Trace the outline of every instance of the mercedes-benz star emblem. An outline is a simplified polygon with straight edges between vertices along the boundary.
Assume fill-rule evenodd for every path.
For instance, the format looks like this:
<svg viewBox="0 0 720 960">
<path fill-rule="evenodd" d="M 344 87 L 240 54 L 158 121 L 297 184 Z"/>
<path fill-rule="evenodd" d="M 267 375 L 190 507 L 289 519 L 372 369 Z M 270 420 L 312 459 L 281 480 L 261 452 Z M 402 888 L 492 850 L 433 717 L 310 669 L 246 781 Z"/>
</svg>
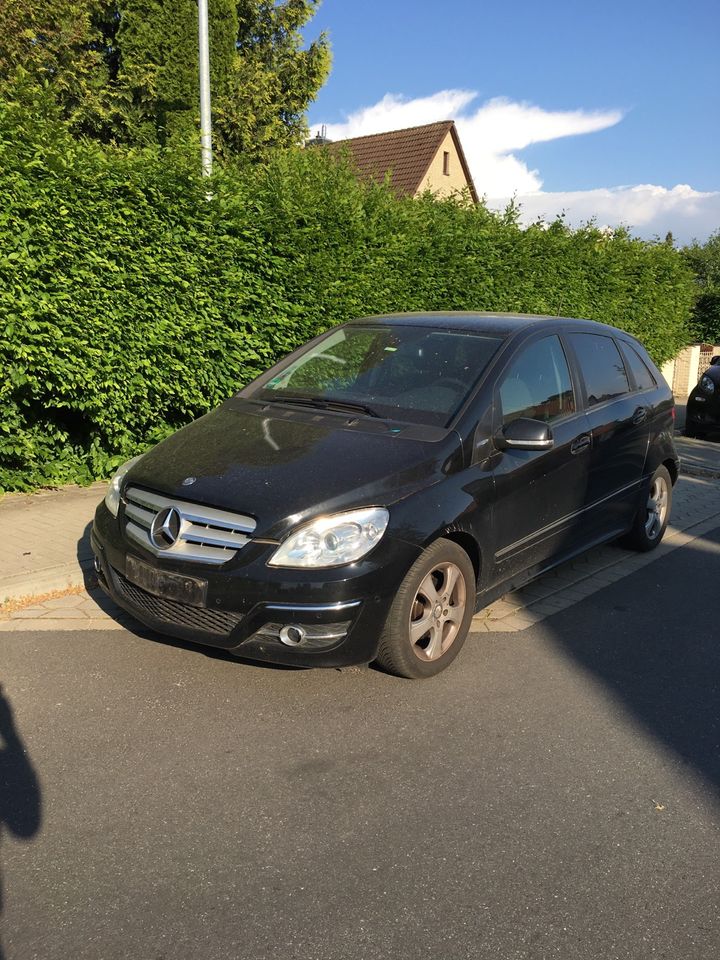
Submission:
<svg viewBox="0 0 720 960">
<path fill-rule="evenodd" d="M 195 483 L 197 478 L 192 476 L 190 476 L 185 478 L 182 482 L 182 486 L 187 486 L 191 485 Z"/>
<path fill-rule="evenodd" d="M 153 520 L 150 530 L 150 538 L 152 542 L 158 549 L 165 550 L 171 548 L 177 541 L 180 533 L 182 517 L 176 507 L 169 507 L 160 511 Z"/>
</svg>

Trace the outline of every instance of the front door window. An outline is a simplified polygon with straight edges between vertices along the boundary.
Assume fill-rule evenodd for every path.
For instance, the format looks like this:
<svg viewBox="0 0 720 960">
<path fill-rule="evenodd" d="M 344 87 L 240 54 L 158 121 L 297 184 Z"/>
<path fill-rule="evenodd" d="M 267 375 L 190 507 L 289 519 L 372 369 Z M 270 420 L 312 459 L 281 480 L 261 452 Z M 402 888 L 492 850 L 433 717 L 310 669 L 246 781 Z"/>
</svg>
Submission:
<svg viewBox="0 0 720 960">
<path fill-rule="evenodd" d="M 530 345 L 513 360 L 502 379 L 499 389 L 499 395 L 503 426 L 522 416 L 550 423 L 576 411 L 575 399 L 569 369 L 561 343 L 557 336 L 550 336 Z"/>
</svg>

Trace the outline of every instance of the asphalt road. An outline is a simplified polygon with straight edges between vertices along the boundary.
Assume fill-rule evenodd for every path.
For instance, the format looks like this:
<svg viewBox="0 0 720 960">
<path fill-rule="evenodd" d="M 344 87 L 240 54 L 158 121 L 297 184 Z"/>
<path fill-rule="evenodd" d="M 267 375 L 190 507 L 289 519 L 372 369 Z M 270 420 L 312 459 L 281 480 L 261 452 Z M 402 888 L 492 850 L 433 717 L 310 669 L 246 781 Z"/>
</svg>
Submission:
<svg viewBox="0 0 720 960">
<path fill-rule="evenodd" d="M 720 955 L 720 633 L 715 615 L 720 578 L 720 529 L 523 633 L 474 636 L 450 671 L 429 682 L 401 681 L 374 670 L 294 671 L 254 666 L 128 633 L 8 633 L 0 641 L 0 675 L 9 710 L 0 712 L 1 864 L 4 891 L 2 941 L 7 960 L 196 960 L 462 960 L 602 960 L 606 958 L 704 960 Z"/>
</svg>

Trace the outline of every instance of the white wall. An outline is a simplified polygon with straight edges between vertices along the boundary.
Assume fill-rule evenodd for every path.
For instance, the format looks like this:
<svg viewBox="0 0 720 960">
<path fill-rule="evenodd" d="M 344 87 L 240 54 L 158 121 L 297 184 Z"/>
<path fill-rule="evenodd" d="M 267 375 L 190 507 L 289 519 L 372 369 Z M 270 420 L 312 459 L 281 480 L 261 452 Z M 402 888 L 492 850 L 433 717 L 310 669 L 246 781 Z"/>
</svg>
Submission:
<svg viewBox="0 0 720 960">
<path fill-rule="evenodd" d="M 720 345 L 702 345 L 697 344 L 686 347 L 674 359 L 667 362 L 662 368 L 663 375 L 672 389 L 677 403 L 685 404 L 689 394 L 699 380 L 700 376 L 709 365 L 711 357 L 720 354 Z"/>
</svg>

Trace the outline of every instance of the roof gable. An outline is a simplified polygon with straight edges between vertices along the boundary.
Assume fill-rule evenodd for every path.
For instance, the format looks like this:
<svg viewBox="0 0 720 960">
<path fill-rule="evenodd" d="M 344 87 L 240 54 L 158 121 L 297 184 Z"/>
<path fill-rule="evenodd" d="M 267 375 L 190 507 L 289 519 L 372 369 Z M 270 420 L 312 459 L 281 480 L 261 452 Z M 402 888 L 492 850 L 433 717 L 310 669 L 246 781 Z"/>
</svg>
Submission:
<svg viewBox="0 0 720 960">
<path fill-rule="evenodd" d="M 328 147 L 335 152 L 339 152 L 344 148 L 348 148 L 361 174 L 367 178 L 382 181 L 390 172 L 392 188 L 400 195 L 414 195 L 420 187 L 436 155 L 447 135 L 451 133 L 472 197 L 477 202 L 477 195 L 453 121 L 443 121 L 425 125 L 333 142 Z"/>
</svg>

